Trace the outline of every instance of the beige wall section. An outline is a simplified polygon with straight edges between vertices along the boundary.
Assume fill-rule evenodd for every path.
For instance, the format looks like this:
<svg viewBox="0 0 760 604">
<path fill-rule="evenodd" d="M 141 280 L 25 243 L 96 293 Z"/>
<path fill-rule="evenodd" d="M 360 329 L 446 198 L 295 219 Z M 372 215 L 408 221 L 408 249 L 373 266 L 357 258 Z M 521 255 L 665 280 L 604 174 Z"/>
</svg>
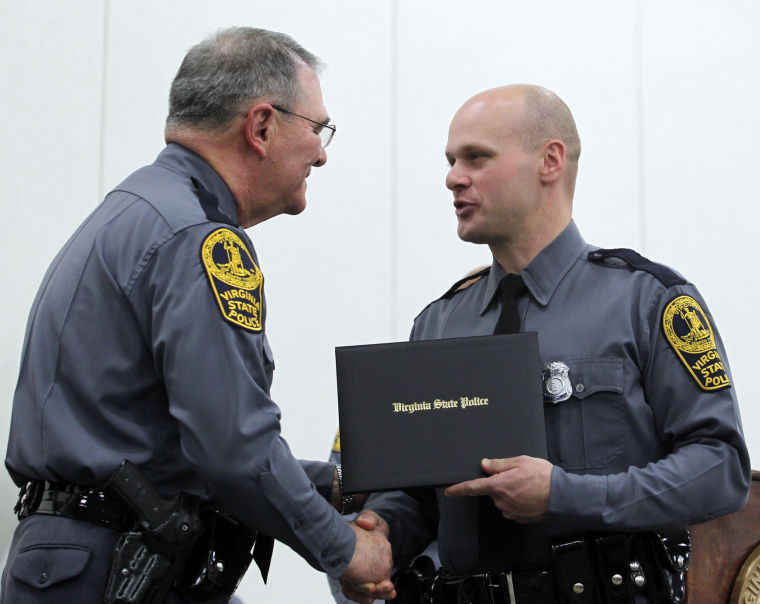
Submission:
<svg viewBox="0 0 760 604">
<path fill-rule="evenodd" d="M 752 404 L 753 346 L 757 331 L 745 317 L 759 286 L 752 267 L 755 225 L 760 217 L 750 162 L 760 127 L 756 104 L 760 83 L 754 64 L 760 44 L 755 37 L 760 11 L 752 1 L 674 1 L 665 6 L 641 0 L 623 2 L 550 0 L 538 6 L 512 0 L 483 0 L 474 8 L 453 0 L 290 2 L 172 0 L 0 1 L 0 79 L 3 83 L 0 118 L 1 202 L 6 221 L 6 252 L 0 260 L 6 295 L 0 373 L 0 438 L 4 444 L 26 315 L 46 266 L 67 237 L 107 189 L 160 152 L 168 86 L 186 49 L 210 31 L 237 23 L 288 32 L 328 63 L 322 81 L 325 103 L 339 128 L 325 166 L 309 178 L 309 208 L 301 217 L 282 217 L 250 229 L 267 280 L 268 332 L 278 362 L 273 394 L 283 409 L 283 431 L 298 457 L 326 458 L 336 424 L 333 347 L 340 345 L 404 339 L 417 312 L 469 269 L 489 261 L 487 250 L 457 241 L 450 193 L 444 188 L 446 131 L 453 112 L 468 97 L 482 89 L 510 82 L 536 82 L 557 90 L 575 113 L 584 146 L 576 198 L 576 218 L 587 240 L 605 246 L 628 246 L 676 267 L 703 290 L 727 343 L 753 459 L 760 459 L 759 413 Z M 265 589 L 252 571 L 238 592 L 245 602 L 331 602 L 324 578 L 286 548 L 277 546 L 269 585 Z M 0 539 L 4 544 L 15 523 L 10 512 L 15 490 L 3 472 L 0 482 Z"/>
</svg>

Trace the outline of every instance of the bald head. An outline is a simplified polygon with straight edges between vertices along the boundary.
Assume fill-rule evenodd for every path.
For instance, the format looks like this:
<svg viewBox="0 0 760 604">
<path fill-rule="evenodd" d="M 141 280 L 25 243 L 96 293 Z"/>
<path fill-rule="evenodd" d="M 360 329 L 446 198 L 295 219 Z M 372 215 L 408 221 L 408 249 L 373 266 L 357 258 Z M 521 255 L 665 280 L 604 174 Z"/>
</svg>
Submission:
<svg viewBox="0 0 760 604">
<path fill-rule="evenodd" d="M 496 259 L 507 272 L 518 272 L 562 231 L 571 220 L 574 190 L 580 146 L 573 119 L 566 105 L 553 93 L 537 86 L 515 85 L 485 91 L 471 98 L 457 112 L 451 122 L 445 153 L 450 166 L 445 185 L 453 192 L 459 237 L 465 241 L 488 244 Z"/>
<path fill-rule="evenodd" d="M 569 109 L 559 96 L 547 89 L 539 86 L 524 84 L 516 84 L 487 90 L 476 95 L 467 101 L 457 113 L 484 109 L 495 112 L 499 118 L 499 127 L 504 128 L 504 133 L 518 137 L 526 151 L 534 151 L 550 140 L 560 140 L 564 145 L 567 164 L 567 182 L 571 194 L 574 188 L 581 145 L 574 119 Z"/>
</svg>

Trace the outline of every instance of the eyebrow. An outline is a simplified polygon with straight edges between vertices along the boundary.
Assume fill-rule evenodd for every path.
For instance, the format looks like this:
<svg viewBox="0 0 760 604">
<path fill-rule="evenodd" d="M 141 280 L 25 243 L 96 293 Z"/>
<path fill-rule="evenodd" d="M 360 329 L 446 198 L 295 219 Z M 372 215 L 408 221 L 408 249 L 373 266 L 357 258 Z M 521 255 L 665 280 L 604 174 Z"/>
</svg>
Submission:
<svg viewBox="0 0 760 604">
<path fill-rule="evenodd" d="M 456 153 L 445 149 L 445 156 L 450 162 L 457 154 L 462 155 L 466 155 L 470 153 L 475 152 L 491 155 L 495 152 L 493 149 L 485 145 L 469 143 L 456 150 Z"/>
</svg>

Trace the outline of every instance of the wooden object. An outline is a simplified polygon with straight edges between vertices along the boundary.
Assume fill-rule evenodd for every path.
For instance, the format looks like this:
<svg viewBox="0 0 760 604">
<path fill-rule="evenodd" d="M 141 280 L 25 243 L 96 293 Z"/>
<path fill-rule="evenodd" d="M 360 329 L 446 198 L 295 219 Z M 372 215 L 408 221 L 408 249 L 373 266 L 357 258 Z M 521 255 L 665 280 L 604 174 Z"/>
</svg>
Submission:
<svg viewBox="0 0 760 604">
<path fill-rule="evenodd" d="M 757 558 L 760 553 L 760 472 L 753 470 L 751 490 L 748 503 L 741 511 L 706 523 L 690 527 L 693 549 L 686 584 L 686 604 L 747 604 L 760 601 L 760 565 Z"/>
</svg>

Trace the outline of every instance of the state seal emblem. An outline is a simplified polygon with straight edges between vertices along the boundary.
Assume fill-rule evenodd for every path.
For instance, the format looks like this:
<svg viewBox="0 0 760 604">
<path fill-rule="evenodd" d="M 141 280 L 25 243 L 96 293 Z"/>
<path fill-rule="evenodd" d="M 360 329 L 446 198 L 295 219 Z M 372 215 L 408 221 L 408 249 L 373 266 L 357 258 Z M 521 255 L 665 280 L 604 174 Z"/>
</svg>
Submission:
<svg viewBox="0 0 760 604">
<path fill-rule="evenodd" d="M 242 239 L 230 229 L 221 228 L 214 231 L 205 238 L 201 246 L 201 260 L 209 278 L 211 288 L 224 319 L 237 326 L 256 332 L 261 331 L 263 327 L 262 312 L 262 298 L 263 276 Z"/>
<path fill-rule="evenodd" d="M 666 338 L 688 371 L 703 390 L 708 391 L 719 390 L 730 386 L 730 382 L 717 347 L 712 328 L 705 312 L 693 297 L 686 295 L 681 295 L 670 301 L 663 311 L 662 324 Z"/>
</svg>

